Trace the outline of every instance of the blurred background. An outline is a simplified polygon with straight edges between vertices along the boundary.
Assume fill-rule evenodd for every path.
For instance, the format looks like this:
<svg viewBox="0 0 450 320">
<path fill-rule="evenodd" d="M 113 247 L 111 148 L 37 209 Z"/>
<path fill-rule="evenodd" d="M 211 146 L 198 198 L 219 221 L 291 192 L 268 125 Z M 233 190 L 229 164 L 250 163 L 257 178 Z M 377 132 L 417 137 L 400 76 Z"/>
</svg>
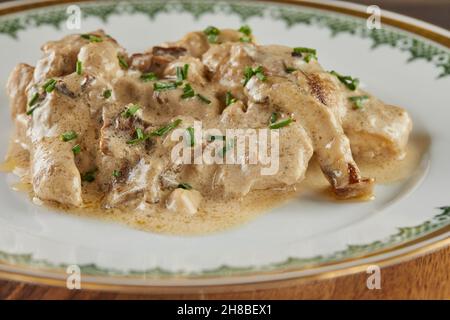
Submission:
<svg viewBox="0 0 450 320">
<path fill-rule="evenodd" d="M 450 0 L 353 0 L 348 2 L 352 2 L 367 5 L 378 5 L 383 11 L 383 9 L 403 14 L 429 22 L 449 30 L 450 28 Z"/>
<path fill-rule="evenodd" d="M 378 5 L 383 11 L 383 9 L 403 14 L 429 22 L 449 30 L 450 28 L 450 0 L 351 0 L 345 2 L 352 2 L 365 5 Z M 0 2 L 6 2 L 6 0 L 0 0 Z M 335 0 L 330 0 L 328 1 L 332 2 Z"/>
</svg>

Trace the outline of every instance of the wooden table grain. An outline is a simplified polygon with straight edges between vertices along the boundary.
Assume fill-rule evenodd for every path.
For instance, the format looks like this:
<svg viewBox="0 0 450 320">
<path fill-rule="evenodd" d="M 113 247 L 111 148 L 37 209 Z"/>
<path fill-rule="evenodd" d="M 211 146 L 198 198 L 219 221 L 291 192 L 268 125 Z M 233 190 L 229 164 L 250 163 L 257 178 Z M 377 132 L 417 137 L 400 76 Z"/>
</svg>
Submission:
<svg viewBox="0 0 450 320">
<path fill-rule="evenodd" d="M 250 290 L 237 293 L 225 293 L 186 295 L 164 295 L 126 294 L 118 292 L 105 292 L 85 290 L 70 290 L 62 288 L 0 280 L 0 299 L 450 299 L 450 246 L 436 252 L 396 265 L 381 269 L 381 289 L 369 290 L 366 285 L 368 274 L 360 273 L 326 280 L 306 282 L 276 289 L 266 289 Z M 384 9 L 406 14 L 435 24 L 448 29 L 450 28 L 450 5 L 448 0 L 353 0 L 353 2 L 379 6 Z"/>
<path fill-rule="evenodd" d="M 450 299 L 450 246 L 438 251 L 406 262 L 381 269 L 381 288 L 369 290 L 366 285 L 369 274 L 362 273 L 325 280 L 306 282 L 275 289 L 266 289 L 250 290 L 234 293 L 195 294 L 187 295 L 177 294 L 173 295 L 143 294 L 126 294 L 118 292 L 105 292 L 85 290 L 69 290 L 65 288 L 60 288 L 7 281 L 0 281 L 0 299 Z"/>
</svg>

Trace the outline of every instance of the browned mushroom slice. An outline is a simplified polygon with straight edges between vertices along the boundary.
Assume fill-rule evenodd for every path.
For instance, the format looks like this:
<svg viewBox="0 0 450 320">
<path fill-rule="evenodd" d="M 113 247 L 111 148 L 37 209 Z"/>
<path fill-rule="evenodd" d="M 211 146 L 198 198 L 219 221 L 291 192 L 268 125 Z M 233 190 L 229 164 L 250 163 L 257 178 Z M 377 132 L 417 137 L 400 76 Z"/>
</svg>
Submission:
<svg viewBox="0 0 450 320">
<path fill-rule="evenodd" d="M 334 113 L 312 96 L 308 94 L 303 94 L 296 84 L 281 77 L 267 77 L 267 81 L 262 81 L 254 77 L 247 83 L 246 87 L 249 98 L 256 102 L 265 102 L 271 105 L 276 106 L 291 114 L 294 119 L 303 126 L 310 136 L 322 170 L 329 181 L 338 197 L 347 198 L 372 195 L 373 179 L 367 179 L 361 177 L 357 166 L 353 159 L 349 141 Z"/>
<path fill-rule="evenodd" d="M 142 72 L 147 72 L 151 71 L 152 64 L 153 60 L 153 54 L 149 53 L 136 53 L 138 54 L 133 54 L 130 58 L 130 68 L 133 69 L 138 70 Z"/>
</svg>

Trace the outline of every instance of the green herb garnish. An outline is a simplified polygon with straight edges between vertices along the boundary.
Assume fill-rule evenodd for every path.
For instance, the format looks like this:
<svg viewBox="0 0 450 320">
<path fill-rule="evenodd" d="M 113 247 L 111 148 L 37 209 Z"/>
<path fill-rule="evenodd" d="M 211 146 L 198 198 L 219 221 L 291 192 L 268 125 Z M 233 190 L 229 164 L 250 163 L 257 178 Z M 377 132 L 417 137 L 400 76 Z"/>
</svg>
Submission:
<svg viewBox="0 0 450 320">
<path fill-rule="evenodd" d="M 28 104 L 29 107 L 31 107 L 36 104 L 39 98 L 39 93 L 37 92 L 35 92 L 31 98 Z"/>
<path fill-rule="evenodd" d="M 103 92 L 103 97 L 106 99 L 110 98 L 112 93 L 112 91 L 108 89 Z"/>
<path fill-rule="evenodd" d="M 285 67 L 285 72 L 287 73 L 291 73 L 297 70 L 296 68 L 292 67 Z"/>
<path fill-rule="evenodd" d="M 128 69 L 129 66 L 127 62 L 123 56 L 119 55 L 117 55 L 118 61 L 119 61 L 119 65 L 124 69 Z"/>
<path fill-rule="evenodd" d="M 238 30 L 240 32 L 244 34 L 245 35 L 250 36 L 252 34 L 252 30 L 251 30 L 250 26 L 246 25 L 241 26 Z"/>
<path fill-rule="evenodd" d="M 126 142 L 128 144 L 136 144 L 140 142 L 144 141 L 149 138 L 148 137 L 148 136 L 144 134 L 143 130 L 140 128 L 136 128 L 135 130 L 136 136 L 137 137 L 133 139 Z"/>
<path fill-rule="evenodd" d="M 91 42 L 101 42 L 104 40 L 100 37 L 95 35 L 89 34 L 82 34 L 81 37 L 85 39 L 90 41 Z"/>
<path fill-rule="evenodd" d="M 238 31 L 244 34 L 244 36 L 240 38 L 240 41 L 243 42 L 251 42 L 251 36 L 252 32 L 251 28 L 247 25 L 244 25 L 240 27 Z"/>
<path fill-rule="evenodd" d="M 120 177 L 121 173 L 119 170 L 113 170 L 112 175 L 112 176 L 116 178 Z"/>
<path fill-rule="evenodd" d="M 266 77 L 263 70 L 262 66 L 258 66 L 257 68 L 245 67 L 244 72 L 244 76 L 243 85 L 245 86 L 248 82 L 253 76 L 256 76 L 259 80 L 264 81 L 266 80 Z"/>
<path fill-rule="evenodd" d="M 174 82 L 155 82 L 153 87 L 155 91 L 159 91 L 170 90 L 176 89 L 178 86 L 178 84 Z"/>
<path fill-rule="evenodd" d="M 231 93 L 232 92 L 227 91 L 225 97 L 225 102 L 226 106 L 228 106 L 236 102 L 238 100 L 236 99 L 235 99 Z"/>
<path fill-rule="evenodd" d="M 77 138 L 77 133 L 75 131 L 71 130 L 72 131 L 67 131 L 62 134 L 61 135 L 60 137 L 62 141 L 66 142 Z"/>
<path fill-rule="evenodd" d="M 40 96 L 38 92 L 35 92 L 32 96 L 28 103 L 28 109 L 26 112 L 27 115 L 31 115 L 35 109 L 39 107 L 41 105 L 37 104 Z"/>
<path fill-rule="evenodd" d="M 97 169 L 95 169 L 90 171 L 83 173 L 80 180 L 88 182 L 93 182 L 95 179 L 95 175 L 97 171 Z"/>
<path fill-rule="evenodd" d="M 154 131 L 149 134 L 152 136 L 162 136 L 178 126 L 182 121 L 181 119 L 176 119 L 176 120 L 169 124 Z"/>
<path fill-rule="evenodd" d="M 145 82 L 158 80 L 158 78 L 156 74 L 152 72 L 148 72 L 150 73 L 144 73 L 140 76 L 141 77 L 139 78 Z"/>
<path fill-rule="evenodd" d="M 212 103 L 211 102 L 211 100 L 210 100 L 206 97 L 198 93 L 196 94 L 197 98 L 199 98 L 203 103 L 208 104 Z"/>
<path fill-rule="evenodd" d="M 42 88 L 44 88 L 42 89 L 48 93 L 51 93 L 55 88 L 57 81 L 54 79 L 50 79 L 46 81 Z"/>
<path fill-rule="evenodd" d="M 294 47 L 293 50 L 292 55 L 297 56 L 301 56 L 305 53 L 309 54 L 316 55 L 317 53 L 316 49 L 309 48 L 303 47 Z"/>
<path fill-rule="evenodd" d="M 275 123 L 278 119 L 279 114 L 277 112 L 273 112 L 271 115 L 270 120 L 270 124 L 271 124 Z"/>
<path fill-rule="evenodd" d="M 184 87 L 183 90 L 183 94 L 181 96 L 182 99 L 185 99 L 190 98 L 195 96 L 195 93 L 193 89 L 190 84 L 187 83 Z"/>
<path fill-rule="evenodd" d="M 128 144 L 136 144 L 144 141 L 148 139 L 152 136 L 162 136 L 166 134 L 170 131 L 177 127 L 182 121 L 181 119 L 177 119 L 171 123 L 158 129 L 153 131 L 148 134 L 144 134 L 143 130 L 140 128 L 136 128 L 136 138 L 133 139 L 126 142 Z"/>
<path fill-rule="evenodd" d="M 357 78 L 353 78 L 350 76 L 344 76 L 334 71 L 331 71 L 330 73 L 338 78 L 346 87 L 352 91 L 356 90 L 359 84 L 359 79 Z"/>
<path fill-rule="evenodd" d="M 130 118 L 132 116 L 140 109 L 140 106 L 136 104 L 133 104 L 133 105 L 127 108 L 127 110 L 123 111 L 121 115 L 126 118 Z"/>
<path fill-rule="evenodd" d="M 191 190 L 192 188 L 193 187 L 189 184 L 187 183 L 182 183 L 178 184 L 177 188 L 185 189 L 186 190 Z"/>
<path fill-rule="evenodd" d="M 270 125 L 269 126 L 270 129 L 278 129 L 289 125 L 293 120 L 292 118 L 288 118 L 286 119 L 285 119 L 275 123 L 273 123 Z"/>
<path fill-rule="evenodd" d="M 353 102 L 354 104 L 354 109 L 362 109 L 364 104 L 369 100 L 369 96 L 365 95 L 361 95 L 363 96 L 357 96 L 349 97 L 349 100 Z"/>
<path fill-rule="evenodd" d="M 72 151 L 74 155 L 79 154 L 81 152 L 81 148 L 79 144 L 76 144 L 76 145 L 72 147 Z"/>
<path fill-rule="evenodd" d="M 187 79 L 188 76 L 189 64 L 184 64 L 184 66 L 182 67 L 178 66 L 176 67 L 176 71 L 177 81 L 182 82 L 182 81 Z"/>
<path fill-rule="evenodd" d="M 305 62 L 309 63 L 311 59 L 313 59 L 317 60 L 317 52 L 315 49 L 303 47 L 295 47 L 297 48 L 293 48 L 292 55 L 292 56 L 299 57 L 303 57 Z"/>
<path fill-rule="evenodd" d="M 220 30 L 217 28 L 213 26 L 209 26 L 203 31 L 207 38 L 208 42 L 211 43 L 217 43 L 218 37 L 219 33 L 220 35 Z"/>
<path fill-rule="evenodd" d="M 189 127 L 185 130 L 188 132 L 190 140 L 189 144 L 191 147 L 195 145 L 195 140 L 194 129 L 193 127 Z"/>
<path fill-rule="evenodd" d="M 82 62 L 78 60 L 76 63 L 76 73 L 79 75 L 81 75 L 83 70 L 82 63 Z"/>
</svg>

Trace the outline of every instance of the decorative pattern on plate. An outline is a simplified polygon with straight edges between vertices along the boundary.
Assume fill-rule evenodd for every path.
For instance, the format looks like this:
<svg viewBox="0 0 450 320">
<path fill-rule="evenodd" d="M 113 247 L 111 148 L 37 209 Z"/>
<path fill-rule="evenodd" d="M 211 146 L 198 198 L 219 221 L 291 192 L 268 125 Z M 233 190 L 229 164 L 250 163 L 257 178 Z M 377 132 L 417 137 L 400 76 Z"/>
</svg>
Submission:
<svg viewBox="0 0 450 320">
<path fill-rule="evenodd" d="M 189 13 L 196 19 L 206 14 L 222 13 L 239 16 L 241 20 L 245 21 L 252 17 L 261 17 L 269 15 L 272 19 L 284 21 L 288 27 L 300 24 L 322 27 L 329 29 L 332 37 L 341 34 L 347 34 L 372 40 L 372 49 L 382 46 L 388 46 L 409 53 L 410 57 L 407 62 L 421 59 L 433 64 L 440 70 L 438 79 L 450 75 L 450 52 L 410 34 L 390 28 L 375 29 L 369 30 L 364 19 L 340 15 L 324 11 L 314 10 L 298 6 L 291 6 L 271 5 L 266 3 L 229 1 L 225 2 L 209 0 L 185 1 L 180 0 L 170 1 L 134 0 L 136 1 L 106 1 L 98 3 L 84 3 L 80 4 L 84 17 L 96 17 L 107 23 L 109 16 L 141 13 L 153 19 L 160 13 L 176 12 Z M 25 15 L 7 17 L 0 19 L 0 34 L 6 34 L 17 39 L 19 32 L 30 28 L 48 25 L 60 28 L 62 23 L 66 21 L 67 17 L 65 7 L 55 6 L 39 10 L 34 10 Z"/>
<path fill-rule="evenodd" d="M 250 266 L 246 267 L 236 267 L 223 265 L 217 268 L 206 270 L 199 272 L 189 273 L 182 270 L 176 271 L 170 271 L 159 268 L 154 268 L 146 270 L 137 270 L 123 271 L 100 267 L 94 264 L 81 265 L 80 268 L 83 275 L 102 275 L 143 276 L 147 277 L 152 276 L 156 276 L 160 277 L 177 275 L 194 276 L 205 275 L 220 276 L 251 273 L 258 271 L 265 271 L 295 268 L 300 268 L 325 263 L 332 261 L 340 261 L 346 258 L 363 256 L 388 247 L 394 245 L 399 245 L 406 242 L 428 234 L 450 224 L 450 206 L 438 207 L 441 211 L 441 213 L 419 225 L 408 227 L 404 227 L 398 228 L 398 232 L 381 241 L 375 241 L 371 243 L 360 245 L 348 245 L 346 249 L 327 255 L 320 255 L 307 258 L 297 258 L 291 257 L 281 262 L 259 267 Z M 32 254 L 12 254 L 0 251 L 0 261 L 20 265 L 66 270 L 67 264 L 56 265 L 43 260 L 34 259 Z"/>
</svg>

